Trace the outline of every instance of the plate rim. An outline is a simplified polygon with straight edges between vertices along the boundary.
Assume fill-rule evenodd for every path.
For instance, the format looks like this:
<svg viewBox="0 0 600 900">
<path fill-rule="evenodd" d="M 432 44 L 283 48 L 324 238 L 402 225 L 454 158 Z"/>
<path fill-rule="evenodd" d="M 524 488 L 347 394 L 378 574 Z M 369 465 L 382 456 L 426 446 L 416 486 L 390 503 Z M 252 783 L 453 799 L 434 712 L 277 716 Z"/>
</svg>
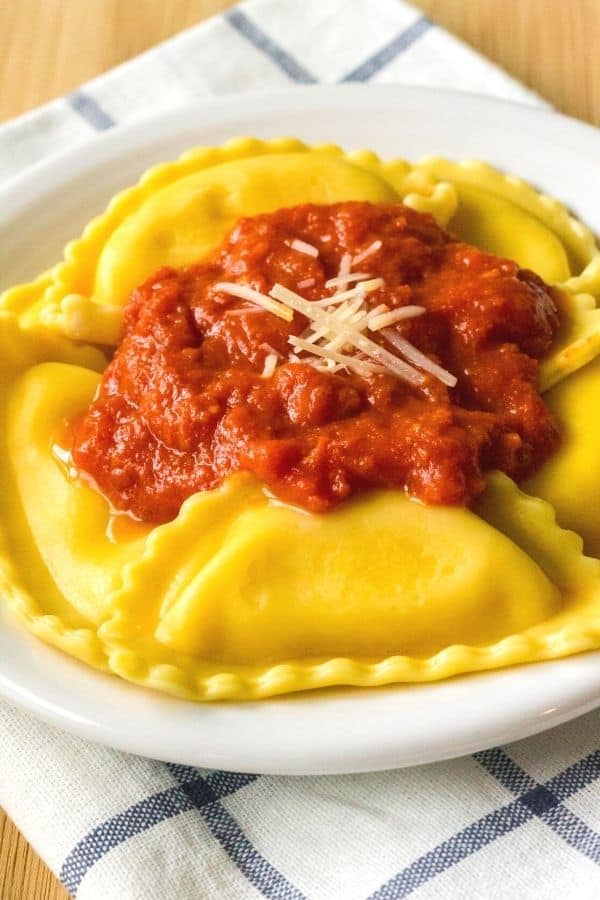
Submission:
<svg viewBox="0 0 600 900">
<path fill-rule="evenodd" d="M 563 122 L 571 129 L 576 129 L 584 138 L 597 141 L 600 148 L 600 128 L 556 110 L 543 100 L 538 104 L 463 90 L 404 84 L 348 84 L 329 84 L 299 85 L 287 88 L 254 90 L 195 99 L 155 113 L 137 116 L 123 123 L 99 132 L 92 132 L 72 147 L 54 152 L 29 166 L 22 172 L 12 176 L 0 185 L 0 201 L 19 188 L 17 203 L 28 200 L 28 183 L 51 173 L 61 163 L 66 165 L 72 160 L 77 160 L 84 148 L 92 146 L 97 154 L 117 141 L 126 143 L 134 135 L 157 123 L 179 118 L 185 114 L 220 111 L 225 112 L 240 105 L 250 106 L 260 101 L 276 105 L 280 100 L 306 101 L 319 98 L 371 95 L 425 98 L 444 96 L 452 103 L 459 105 L 478 105 L 483 108 L 491 106 L 509 109 L 512 114 L 536 115 L 543 119 Z M 34 110 L 13 121 L 35 114 Z"/>
</svg>

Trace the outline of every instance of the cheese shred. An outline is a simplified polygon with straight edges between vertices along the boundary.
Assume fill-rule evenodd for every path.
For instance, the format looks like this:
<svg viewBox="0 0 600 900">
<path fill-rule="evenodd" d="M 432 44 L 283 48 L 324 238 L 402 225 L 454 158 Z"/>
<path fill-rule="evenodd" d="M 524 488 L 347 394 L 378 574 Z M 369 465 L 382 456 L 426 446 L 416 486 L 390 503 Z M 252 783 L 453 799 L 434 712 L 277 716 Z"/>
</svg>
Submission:
<svg viewBox="0 0 600 900">
<path fill-rule="evenodd" d="M 215 290 L 228 295 L 251 302 L 284 320 L 290 323 L 293 319 L 293 311 L 289 307 L 277 302 L 270 297 L 252 288 L 248 285 L 239 284 L 234 282 L 218 282 L 213 286 Z"/>
<path fill-rule="evenodd" d="M 288 342 L 294 351 L 289 358 L 294 361 L 305 361 L 329 373 L 344 369 L 365 376 L 376 374 L 390 374 L 416 387 L 422 386 L 425 381 L 424 372 L 451 388 L 457 384 L 456 377 L 428 357 L 401 335 L 393 326 L 402 321 L 423 315 L 427 310 L 422 306 L 412 305 L 392 310 L 382 303 L 369 310 L 365 296 L 385 286 L 383 278 L 371 278 L 368 273 L 349 273 L 353 260 L 349 253 L 343 255 L 338 276 L 326 282 L 325 287 L 342 289 L 329 296 L 315 301 L 310 301 L 281 284 L 275 283 L 268 296 L 247 285 L 230 282 L 215 283 L 214 289 L 230 296 L 245 300 L 291 324 L 295 311 L 309 319 L 308 328 L 300 335 L 290 335 Z M 266 353 L 262 373 L 263 377 L 272 377 L 281 355 L 265 344 Z M 316 248 L 297 240 L 290 243 L 293 248 L 312 256 L 318 255 Z M 395 352 L 368 337 L 366 331 L 379 333 Z M 378 249 L 381 243 L 376 241 L 361 254 L 363 258 Z M 229 311 L 237 313 L 251 311 L 247 309 Z M 308 354 L 309 358 L 299 357 L 298 353 Z M 305 279 L 306 287 L 312 279 Z"/>
<path fill-rule="evenodd" d="M 290 246 L 290 248 L 315 258 L 319 257 L 319 249 L 310 244 L 300 239 L 294 239 L 286 243 Z"/>
<path fill-rule="evenodd" d="M 347 344 L 361 351 L 372 360 L 387 369 L 389 373 L 416 386 L 421 386 L 424 382 L 424 376 L 416 369 L 364 335 L 356 323 L 337 318 L 327 311 L 321 308 L 280 284 L 276 284 L 269 294 L 277 300 L 288 305 L 319 326 L 327 326 L 327 334 L 332 338 L 344 338 L 344 346 Z M 331 352 L 324 348 L 318 348 L 324 354 Z M 315 344 L 308 344 L 314 348 Z"/>
<path fill-rule="evenodd" d="M 265 358 L 262 374 L 262 378 L 267 378 L 271 377 L 274 373 L 278 363 L 278 354 L 274 353 L 268 353 Z"/>
</svg>

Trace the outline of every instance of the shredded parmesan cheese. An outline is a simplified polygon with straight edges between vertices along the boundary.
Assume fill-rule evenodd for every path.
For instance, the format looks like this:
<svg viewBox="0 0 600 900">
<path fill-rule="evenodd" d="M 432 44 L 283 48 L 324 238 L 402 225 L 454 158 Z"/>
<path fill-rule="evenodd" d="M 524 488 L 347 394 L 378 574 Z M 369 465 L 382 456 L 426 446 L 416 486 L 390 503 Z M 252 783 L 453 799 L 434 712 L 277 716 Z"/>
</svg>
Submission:
<svg viewBox="0 0 600 900">
<path fill-rule="evenodd" d="M 341 308 L 338 308 L 339 316 L 341 320 L 349 322 L 357 331 L 363 331 L 365 327 L 368 327 L 373 317 L 381 313 L 386 307 L 382 304 L 370 311 L 364 306 L 364 295 L 360 295 L 355 301 L 350 301 Z M 326 349 L 335 350 L 342 349 L 352 351 L 352 344 L 347 340 L 347 336 L 342 333 L 330 340 L 324 345 Z M 317 329 L 317 334 L 322 333 L 323 327 Z"/>
<path fill-rule="evenodd" d="M 249 314 L 262 314 L 267 310 L 254 306 L 244 306 L 232 309 L 229 309 L 224 312 L 224 315 L 233 316 L 239 316 Z"/>
<path fill-rule="evenodd" d="M 365 304 L 366 295 L 383 287 L 383 278 L 372 278 L 366 273 L 350 273 L 351 254 L 343 254 L 338 277 L 326 281 L 326 287 L 343 288 L 330 296 L 314 301 L 310 301 L 279 283 L 275 284 L 267 296 L 247 285 L 230 282 L 221 282 L 214 285 L 215 290 L 257 305 L 225 311 L 231 315 L 267 311 L 291 323 L 295 310 L 305 316 L 310 324 L 301 336 L 291 335 L 287 340 L 295 352 L 288 357 L 295 362 L 305 361 L 297 355 L 299 351 L 313 356 L 306 361 L 323 371 L 334 372 L 343 369 L 362 375 L 389 373 L 415 386 L 422 386 L 426 377 L 421 373 L 426 372 L 452 388 L 458 383 L 456 377 L 437 364 L 399 334 L 392 326 L 403 320 L 422 315 L 426 312 L 425 307 L 414 305 L 392 310 L 382 303 L 370 310 Z M 262 344 L 260 348 L 266 351 L 262 377 L 271 377 L 283 355 L 267 344 Z M 380 333 L 400 356 L 367 337 L 366 330 Z M 316 282 L 310 277 L 297 285 L 307 287 Z M 373 253 L 382 243 L 375 241 L 368 250 Z M 308 250 L 294 247 L 304 253 Z M 353 288 L 347 285 L 355 281 Z"/>
<path fill-rule="evenodd" d="M 364 294 L 357 293 L 357 295 L 340 306 L 334 311 L 328 314 L 332 320 L 343 321 L 349 321 L 355 324 L 357 319 L 361 319 L 365 311 L 359 312 L 364 302 Z M 312 343 L 314 343 L 328 336 L 330 331 L 329 325 L 327 323 L 320 327 L 316 327 L 312 323 L 301 337 Z M 335 350 L 343 346 L 345 339 L 339 336 L 333 340 L 329 342 L 327 346 Z"/>
<path fill-rule="evenodd" d="M 445 384 L 450 387 L 454 387 L 457 383 L 457 378 L 449 372 L 435 363 L 428 357 L 411 344 L 393 329 L 386 329 L 381 332 L 388 342 L 393 346 L 408 360 L 418 367 L 428 372 Z"/>
<path fill-rule="evenodd" d="M 350 273 L 352 265 L 352 257 L 350 253 L 344 253 L 341 258 L 337 279 L 339 285 L 342 289 L 346 288 L 349 282 L 348 277 Z"/>
<path fill-rule="evenodd" d="M 387 311 L 387 308 L 376 314 L 374 309 L 368 326 L 370 330 L 375 331 L 385 328 L 395 324 L 400 321 L 422 315 L 426 312 L 425 308 L 420 306 L 410 305 L 396 310 Z"/>
<path fill-rule="evenodd" d="M 325 287 L 328 288 L 338 287 L 343 283 L 345 285 L 350 282 L 361 281 L 372 278 L 372 277 L 369 273 L 357 272 L 358 273 L 353 273 L 340 277 L 338 276 L 330 279 L 325 282 Z"/>
<path fill-rule="evenodd" d="M 287 306 L 274 300 L 270 297 L 259 292 L 247 285 L 240 284 L 233 282 L 219 282 L 214 285 L 214 289 L 221 292 L 237 298 L 249 301 L 257 305 L 288 322 L 293 321 L 293 311 Z"/>
<path fill-rule="evenodd" d="M 363 261 L 382 247 L 382 241 L 378 239 L 358 254 L 353 257 L 352 261 L 352 265 L 357 265 Z"/>
<path fill-rule="evenodd" d="M 401 379 L 417 386 L 422 385 L 424 381 L 422 374 L 416 369 L 394 355 L 364 335 L 355 323 L 334 318 L 331 313 L 319 307 L 280 284 L 276 284 L 270 292 L 272 297 L 288 305 L 318 325 L 329 325 L 328 332 L 331 338 L 344 337 L 344 344 L 348 344 L 360 350 L 373 360 Z M 319 348 L 324 355 L 333 351 L 323 348 Z M 308 347 L 316 346 L 307 342 Z"/>
<path fill-rule="evenodd" d="M 316 282 L 315 278 L 306 278 L 297 283 L 297 287 L 301 290 L 303 290 L 314 286 Z"/>
<path fill-rule="evenodd" d="M 315 258 L 319 256 L 319 250 L 311 244 L 299 239 L 294 239 L 291 241 L 286 241 L 286 243 L 290 248 Z"/>
<path fill-rule="evenodd" d="M 328 297 L 313 302 L 318 307 L 326 307 L 330 305 L 337 304 L 353 298 L 361 293 L 366 293 L 374 291 L 383 287 L 384 283 L 383 278 L 376 278 L 366 281 L 364 281 L 350 289 L 336 293 Z"/>
<path fill-rule="evenodd" d="M 384 373 L 387 371 L 384 367 L 375 365 L 368 361 L 362 360 L 355 356 L 347 356 L 325 348 L 315 345 L 295 336 L 290 336 L 290 343 L 297 349 L 304 350 L 322 357 L 326 360 L 332 360 L 340 364 L 340 367 L 356 371 L 358 374 L 363 375 L 377 373 Z"/>
<path fill-rule="evenodd" d="M 278 354 L 274 353 L 268 353 L 265 359 L 262 374 L 262 378 L 267 378 L 271 377 L 274 373 L 278 363 Z"/>
</svg>

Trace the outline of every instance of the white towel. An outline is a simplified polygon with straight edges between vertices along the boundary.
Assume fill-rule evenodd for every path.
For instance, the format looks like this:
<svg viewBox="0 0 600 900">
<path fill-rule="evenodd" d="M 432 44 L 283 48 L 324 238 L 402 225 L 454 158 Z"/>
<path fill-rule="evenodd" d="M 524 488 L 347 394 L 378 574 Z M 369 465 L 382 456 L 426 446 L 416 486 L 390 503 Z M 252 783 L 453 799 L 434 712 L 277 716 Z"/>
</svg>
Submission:
<svg viewBox="0 0 600 900">
<path fill-rule="evenodd" d="M 71 892 L 83 900 L 235 900 L 265 897 L 281 900 L 390 900 L 401 897 L 503 900 L 556 897 L 589 900 L 600 897 L 600 715 L 596 712 L 538 737 L 449 762 L 411 769 L 353 776 L 289 778 L 245 775 L 168 765 L 96 746 L 38 723 L 22 713 L 0 703 L 0 803 Z M 176 37 L 59 99 L 0 128 L 0 179 L 6 179 L 48 155 L 93 139 L 96 132 L 192 99 L 253 88 L 315 82 L 366 81 L 451 87 L 540 104 L 540 99 L 400 0 L 253 0 Z"/>
</svg>

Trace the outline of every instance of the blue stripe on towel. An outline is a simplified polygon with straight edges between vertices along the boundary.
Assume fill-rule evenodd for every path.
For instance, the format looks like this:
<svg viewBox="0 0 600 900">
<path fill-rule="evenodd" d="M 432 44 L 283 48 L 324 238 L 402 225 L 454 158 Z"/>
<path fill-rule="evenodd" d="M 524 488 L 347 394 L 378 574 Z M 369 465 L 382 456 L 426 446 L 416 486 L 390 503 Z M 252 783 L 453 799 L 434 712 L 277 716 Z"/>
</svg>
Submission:
<svg viewBox="0 0 600 900">
<path fill-rule="evenodd" d="M 192 810 L 198 811 L 213 835 L 242 873 L 269 900 L 304 900 L 304 895 L 293 886 L 251 843 L 231 814 L 227 811 L 220 801 L 256 780 L 260 776 L 216 770 L 204 776 L 194 767 L 168 764 L 167 769 L 178 785 L 146 798 L 108 820 L 88 833 L 73 849 L 65 860 L 60 873 L 61 881 L 74 896 L 87 872 L 110 851 L 127 840 L 170 818 Z"/>
<path fill-rule="evenodd" d="M 206 779 L 198 775 L 193 781 L 188 780 L 188 772 L 181 773 L 181 767 L 168 767 L 174 777 L 180 780 L 181 788 L 197 810 L 213 835 L 218 841 L 241 872 L 263 895 L 271 900 L 305 900 L 304 895 L 291 884 L 252 844 L 235 819 L 218 800 L 218 789 L 225 791 L 219 796 L 225 796 L 237 791 L 240 778 L 254 780 L 257 776 L 244 776 L 236 773 L 216 772 Z"/>
<path fill-rule="evenodd" d="M 97 131 L 107 130 L 113 127 L 116 123 L 101 107 L 91 96 L 81 91 L 75 91 L 65 98 L 70 107 L 76 112 L 90 125 Z"/>
<path fill-rule="evenodd" d="M 527 774 L 501 749 L 476 754 L 475 758 L 509 790 L 518 796 L 518 801 L 526 806 L 568 844 L 600 866 L 600 835 L 562 804 L 562 801 L 600 777 L 600 751 L 595 752 L 567 769 L 544 784 L 540 784 Z"/>
<path fill-rule="evenodd" d="M 431 879 L 467 858 L 498 838 L 509 833 L 537 816 L 570 846 L 600 866 L 600 835 L 561 803 L 600 777 L 600 751 L 594 753 L 542 784 L 527 774 L 500 747 L 475 754 L 475 759 L 508 790 L 517 795 L 514 801 L 485 815 L 434 848 L 403 869 L 371 895 L 370 900 L 399 900 L 409 895 Z"/>
<path fill-rule="evenodd" d="M 199 770 L 181 766 L 169 766 L 169 771 L 179 784 L 145 798 L 109 819 L 91 831 L 73 848 L 64 861 L 59 877 L 69 892 L 75 895 L 83 879 L 89 870 L 110 851 L 132 837 L 168 819 L 198 807 L 200 790 L 205 791 L 206 802 L 217 802 L 255 780 L 258 776 L 215 771 L 205 778 L 199 775 Z M 202 787 L 194 794 L 194 782 L 198 782 Z"/>
<path fill-rule="evenodd" d="M 344 76 L 340 81 L 344 82 L 364 82 L 370 79 L 418 40 L 433 24 L 424 16 L 419 18 L 410 26 L 399 34 L 382 48 Z"/>
<path fill-rule="evenodd" d="M 317 79 L 290 54 L 274 41 L 242 12 L 238 7 L 225 15 L 225 20 L 253 45 L 264 53 L 282 70 L 294 81 L 309 84 L 316 83 Z"/>
</svg>

